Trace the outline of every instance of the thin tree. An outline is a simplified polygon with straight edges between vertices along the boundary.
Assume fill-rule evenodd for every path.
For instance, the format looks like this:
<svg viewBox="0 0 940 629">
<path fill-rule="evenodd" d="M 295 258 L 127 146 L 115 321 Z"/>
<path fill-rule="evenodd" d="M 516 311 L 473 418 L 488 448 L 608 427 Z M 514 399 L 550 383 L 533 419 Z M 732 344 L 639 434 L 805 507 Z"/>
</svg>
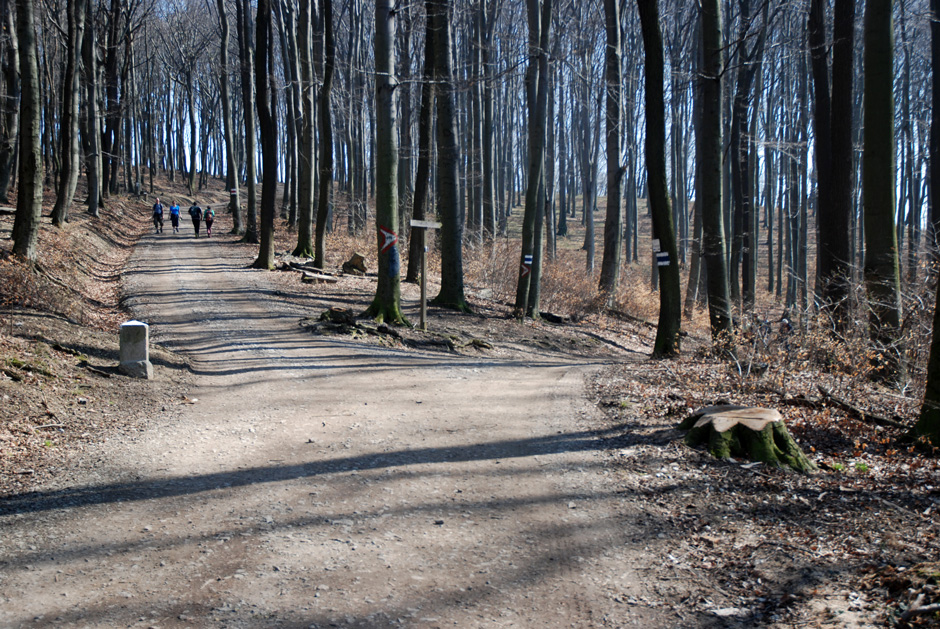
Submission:
<svg viewBox="0 0 940 629">
<path fill-rule="evenodd" d="M 365 315 L 387 323 L 403 324 L 407 322 L 401 310 L 401 292 L 400 257 L 395 229 L 398 225 L 398 143 L 396 130 L 397 110 L 394 91 L 396 87 L 394 42 L 395 38 L 395 9 L 390 0 L 376 0 L 374 49 L 375 67 L 375 112 L 376 134 L 375 155 L 376 177 L 375 185 L 376 229 L 378 256 L 378 278 L 375 296 Z"/>
<path fill-rule="evenodd" d="M 19 123 L 19 142 L 17 204 L 12 233 L 13 239 L 12 252 L 30 262 L 34 262 L 38 255 L 38 238 L 42 205 L 43 177 L 43 167 L 41 137 L 41 97 L 37 56 L 37 39 L 35 27 L 34 3 L 30 0 L 16 0 L 16 34 L 18 39 L 21 92 Z"/>
</svg>

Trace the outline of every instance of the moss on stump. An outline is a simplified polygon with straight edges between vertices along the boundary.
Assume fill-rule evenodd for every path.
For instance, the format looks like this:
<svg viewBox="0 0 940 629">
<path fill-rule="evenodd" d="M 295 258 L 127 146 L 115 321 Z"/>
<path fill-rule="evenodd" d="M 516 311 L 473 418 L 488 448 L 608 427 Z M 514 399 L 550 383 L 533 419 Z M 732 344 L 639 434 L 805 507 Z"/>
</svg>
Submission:
<svg viewBox="0 0 940 629">
<path fill-rule="evenodd" d="M 736 457 L 762 462 L 771 466 L 789 468 L 802 473 L 813 472 L 818 468 L 803 452 L 788 432 L 779 412 L 771 409 L 725 405 L 702 408 L 680 423 L 680 429 L 689 430 L 684 442 L 692 448 L 706 443 L 709 452 L 717 458 L 724 459 Z"/>
</svg>

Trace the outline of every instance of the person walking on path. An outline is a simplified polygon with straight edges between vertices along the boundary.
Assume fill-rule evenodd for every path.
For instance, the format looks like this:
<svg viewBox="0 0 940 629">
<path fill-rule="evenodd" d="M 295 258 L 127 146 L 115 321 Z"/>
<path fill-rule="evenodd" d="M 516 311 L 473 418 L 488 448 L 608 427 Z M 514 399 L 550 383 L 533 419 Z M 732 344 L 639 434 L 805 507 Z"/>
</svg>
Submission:
<svg viewBox="0 0 940 629">
<path fill-rule="evenodd" d="M 207 206 L 203 214 L 203 218 L 206 227 L 207 237 L 211 237 L 211 230 L 214 220 L 215 212 L 211 208 L 211 206 Z"/>
<path fill-rule="evenodd" d="M 196 239 L 199 236 L 200 224 L 203 218 L 203 212 L 200 206 L 194 201 L 192 206 L 189 209 L 189 213 L 192 219 Z"/>
<path fill-rule="evenodd" d="M 176 203 L 172 203 L 169 209 L 170 211 L 170 216 L 172 228 L 174 233 L 179 233 L 180 206 Z"/>
<path fill-rule="evenodd" d="M 164 220 L 163 219 L 163 206 L 160 202 L 160 198 L 157 198 L 153 208 L 152 218 L 155 229 L 155 233 L 162 233 Z"/>
</svg>

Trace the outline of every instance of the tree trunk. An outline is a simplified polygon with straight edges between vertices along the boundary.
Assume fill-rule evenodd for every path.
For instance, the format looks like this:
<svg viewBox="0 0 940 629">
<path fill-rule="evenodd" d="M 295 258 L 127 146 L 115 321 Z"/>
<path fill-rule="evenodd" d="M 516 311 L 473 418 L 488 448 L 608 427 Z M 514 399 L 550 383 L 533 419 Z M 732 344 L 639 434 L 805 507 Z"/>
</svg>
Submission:
<svg viewBox="0 0 940 629">
<path fill-rule="evenodd" d="M 540 187 L 544 186 L 543 175 L 547 102 L 548 62 L 552 5 L 552 0 L 526 0 L 529 31 L 529 65 L 526 75 L 526 91 L 529 115 L 528 144 L 528 167 L 522 239 L 522 248 L 515 305 L 515 315 L 537 317 L 539 313 L 529 309 L 531 290 L 534 282 L 540 281 L 532 272 L 537 238 L 537 220 L 540 209 Z"/>
<path fill-rule="evenodd" d="M 255 75 L 258 115 L 262 141 L 262 191 L 260 221 L 260 241 L 259 254 L 252 267 L 263 269 L 274 269 L 274 225 L 276 210 L 278 173 L 277 109 L 276 90 L 268 83 L 274 79 L 273 72 L 272 11 L 271 0 L 259 0 L 256 24 L 257 61 Z"/>
<path fill-rule="evenodd" d="M 60 130 L 60 153 L 61 165 L 59 181 L 56 193 L 56 200 L 52 213 L 52 223 L 60 227 L 67 221 L 77 185 L 80 168 L 80 150 L 78 129 L 80 84 L 79 79 L 79 71 L 85 23 L 86 0 L 77 0 L 67 6 L 67 18 L 66 65 L 63 78 L 62 111 Z"/>
<path fill-rule="evenodd" d="M 623 223 L 622 194 L 624 169 L 621 153 L 622 90 L 622 64 L 620 7 L 619 0 L 604 0 L 605 22 L 607 42 L 605 59 L 606 99 L 607 202 L 604 236 L 604 247 L 599 284 L 599 291 L 605 294 L 608 307 L 613 305 L 619 283 L 623 240 Z M 642 13 L 647 10 L 658 15 L 657 6 L 640 3 Z M 660 59 L 663 52 L 660 47 Z"/>
<path fill-rule="evenodd" d="M 395 38 L 395 10 L 390 0 L 375 0 L 375 35 L 374 39 L 376 123 L 376 228 L 378 255 L 378 278 L 375 298 L 365 314 L 379 321 L 398 324 L 407 323 L 401 310 L 400 261 L 397 236 L 394 231 L 398 224 L 398 207 L 397 172 L 398 166 L 397 113 L 394 91 L 396 87 L 394 42 Z"/>
<path fill-rule="evenodd" d="M 637 0 L 645 51 L 646 137 L 645 148 L 649 190 L 649 201 L 653 224 L 653 239 L 659 241 L 660 251 L 656 253 L 660 287 L 660 313 L 653 353 L 655 357 L 670 356 L 678 353 L 680 348 L 679 335 L 681 324 L 681 289 L 678 252 L 667 180 L 665 124 L 665 102 L 663 90 L 664 68 L 662 40 L 659 23 L 658 0 Z"/>
<path fill-rule="evenodd" d="M 931 119 L 929 143 L 929 186 L 928 193 L 930 232 L 929 240 L 933 264 L 935 272 L 940 260 L 940 118 L 937 114 L 940 110 L 940 77 L 935 70 L 932 74 L 932 83 L 931 94 L 933 115 Z M 930 8 L 931 56 L 931 68 L 940 68 L 940 0 L 931 0 Z"/>
<path fill-rule="evenodd" d="M 19 144 L 17 196 L 17 205 L 12 232 L 13 242 L 12 252 L 30 262 L 34 262 L 38 255 L 37 247 L 42 205 L 43 173 L 41 134 L 41 97 L 37 56 L 37 42 L 35 26 L 34 3 L 30 0 L 16 0 L 16 32 L 19 50 L 19 68 L 21 87 L 19 126 Z"/>
<path fill-rule="evenodd" d="M 426 20 L 425 49 L 421 101 L 418 125 L 418 157 L 416 168 L 413 203 L 413 218 L 423 221 L 427 217 L 429 189 L 434 99 L 434 48 L 433 25 L 430 20 Z M 419 280 L 422 239 L 415 237 L 413 231 L 409 242 L 409 257 L 406 281 L 416 284 Z"/>
<path fill-rule="evenodd" d="M 895 168 L 893 73 L 893 38 L 892 0 L 867 0 L 865 17 L 865 54 L 863 183 L 865 228 L 865 278 L 870 310 L 870 335 L 876 351 L 875 377 L 902 383 L 906 378 L 900 335 L 900 287 L 899 264 L 894 216 Z"/>
<path fill-rule="evenodd" d="M 251 0 L 236 0 L 237 16 L 237 32 L 240 56 L 243 111 L 245 130 L 245 148 L 247 195 L 246 229 L 242 242 L 253 244 L 259 243 L 256 188 L 257 180 L 257 168 L 256 161 L 257 149 L 255 117 L 256 106 L 253 76 L 255 75 L 254 43 L 251 36 Z"/>
<path fill-rule="evenodd" d="M 462 249 L 464 224 L 459 206 L 458 169 L 460 158 L 456 132 L 455 90 L 452 66 L 451 21 L 451 0 L 428 0 L 428 18 L 433 24 L 435 67 L 437 112 L 438 178 L 438 214 L 442 224 L 440 237 L 441 257 L 441 286 L 439 294 L 433 299 L 433 304 L 462 311 L 469 311 L 464 294 Z"/>
<path fill-rule="evenodd" d="M 83 47 L 83 64 L 86 95 L 86 134 L 88 146 L 86 153 L 86 175 L 88 191 L 87 204 L 89 213 L 94 217 L 98 217 L 102 202 L 102 168 L 101 131 L 99 119 L 97 47 L 96 32 L 92 16 L 93 11 L 89 10 L 86 14 L 86 25 Z"/>
<path fill-rule="evenodd" d="M 230 91 L 229 66 L 229 48 L 230 29 L 226 12 L 225 0 L 217 0 L 217 7 L 221 30 L 220 53 L 220 83 L 226 162 L 226 186 L 230 194 L 229 211 L 232 215 L 233 221 L 232 233 L 237 234 L 241 232 L 241 215 L 238 180 L 237 176 L 238 166 L 236 160 L 236 149 L 234 137 L 234 124 Z"/>
<path fill-rule="evenodd" d="M 718 0 L 703 0 L 701 5 L 702 27 L 703 65 L 701 93 L 701 131 L 697 146 L 697 158 L 702 172 L 702 219 L 703 223 L 702 254 L 706 268 L 710 324 L 713 340 L 721 345 L 728 344 L 732 330 L 722 203 L 722 121 L 721 52 L 723 47 L 721 29 L 721 19 Z"/>
<path fill-rule="evenodd" d="M 323 82 L 320 89 L 318 117 L 319 133 L 319 184 L 315 243 L 316 247 L 314 265 L 318 268 L 325 268 L 325 238 L 333 197 L 333 135 L 331 94 L 335 64 L 335 44 L 333 32 L 333 19 L 332 0 L 320 0 L 324 35 L 324 59 Z"/>
<path fill-rule="evenodd" d="M 14 21 L 13 2 L 5 1 L 2 5 L 3 13 L 0 17 L 9 36 L 3 39 L 0 50 L 2 61 L 0 68 L 2 75 L 2 105 L 0 105 L 0 202 L 9 203 L 8 193 L 16 156 L 19 113 L 20 83 L 18 46 Z"/>
</svg>

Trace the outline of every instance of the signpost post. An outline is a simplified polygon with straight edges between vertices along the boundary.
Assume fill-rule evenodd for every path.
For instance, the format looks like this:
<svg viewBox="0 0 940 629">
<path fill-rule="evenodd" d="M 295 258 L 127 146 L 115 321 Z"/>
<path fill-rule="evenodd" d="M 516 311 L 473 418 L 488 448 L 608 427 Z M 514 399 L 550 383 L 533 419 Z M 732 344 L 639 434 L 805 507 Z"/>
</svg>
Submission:
<svg viewBox="0 0 940 629">
<path fill-rule="evenodd" d="M 427 296 L 426 286 L 427 256 L 426 233 L 428 229 L 440 229 L 442 225 L 441 222 L 411 219 L 410 226 L 418 231 L 420 242 L 421 257 L 420 262 L 420 273 L 421 277 L 420 284 L 420 327 L 422 331 L 427 331 Z"/>
</svg>

